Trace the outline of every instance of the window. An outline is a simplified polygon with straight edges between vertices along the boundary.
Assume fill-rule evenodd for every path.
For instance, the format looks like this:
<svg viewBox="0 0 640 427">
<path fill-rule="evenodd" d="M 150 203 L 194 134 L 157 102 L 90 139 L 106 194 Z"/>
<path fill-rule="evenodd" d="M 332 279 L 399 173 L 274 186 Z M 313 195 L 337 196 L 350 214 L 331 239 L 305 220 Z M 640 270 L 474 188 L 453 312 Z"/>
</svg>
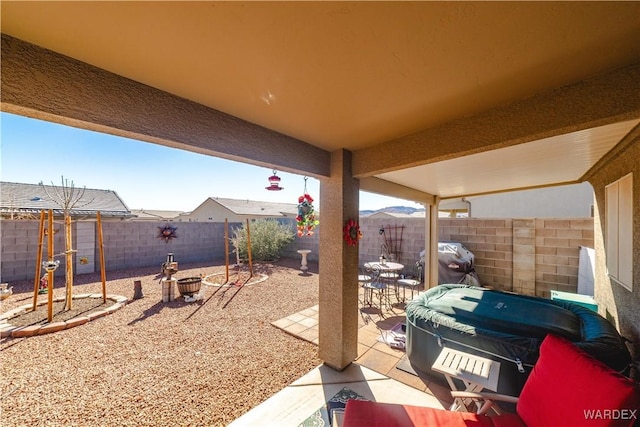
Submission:
<svg viewBox="0 0 640 427">
<path fill-rule="evenodd" d="M 606 245 L 607 266 L 609 277 L 629 290 L 632 290 L 633 262 L 632 256 L 633 250 L 633 203 L 632 174 L 629 174 L 607 186 L 605 195 L 607 236 Z"/>
</svg>

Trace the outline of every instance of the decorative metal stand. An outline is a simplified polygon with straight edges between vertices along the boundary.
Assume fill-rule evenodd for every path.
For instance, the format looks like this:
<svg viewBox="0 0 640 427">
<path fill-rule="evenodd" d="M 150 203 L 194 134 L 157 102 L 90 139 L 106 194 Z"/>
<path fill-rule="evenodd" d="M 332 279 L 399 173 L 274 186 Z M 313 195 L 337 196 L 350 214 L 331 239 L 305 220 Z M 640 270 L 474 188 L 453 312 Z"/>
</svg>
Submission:
<svg viewBox="0 0 640 427">
<path fill-rule="evenodd" d="M 161 274 L 165 276 L 161 279 L 162 291 L 162 302 L 167 302 L 175 300 L 175 289 L 177 281 L 176 279 L 172 278 L 173 274 L 177 273 L 178 269 L 178 263 L 174 261 L 174 254 L 168 252 L 166 262 L 163 263 L 161 267 Z"/>
</svg>

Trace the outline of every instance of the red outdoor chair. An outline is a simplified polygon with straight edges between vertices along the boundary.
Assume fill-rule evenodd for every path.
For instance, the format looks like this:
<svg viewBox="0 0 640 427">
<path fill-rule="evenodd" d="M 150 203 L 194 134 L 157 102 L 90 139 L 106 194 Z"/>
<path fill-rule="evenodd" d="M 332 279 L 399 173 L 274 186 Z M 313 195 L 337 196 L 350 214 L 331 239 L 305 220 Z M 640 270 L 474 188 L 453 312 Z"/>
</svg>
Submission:
<svg viewBox="0 0 640 427">
<path fill-rule="evenodd" d="M 616 372 L 564 339 L 550 335 L 545 338 L 540 348 L 540 356 L 522 391 L 519 398 L 490 393 L 451 392 L 453 397 L 474 397 L 480 404 L 479 413 L 455 412 L 416 406 L 349 400 L 346 405 L 342 427 L 382 427 L 437 426 L 486 427 L 527 426 L 531 427 L 576 426 L 632 426 L 640 416 L 640 391 L 632 381 Z M 491 416 L 487 414 L 498 401 L 516 403 L 516 413 L 494 412 Z"/>
</svg>

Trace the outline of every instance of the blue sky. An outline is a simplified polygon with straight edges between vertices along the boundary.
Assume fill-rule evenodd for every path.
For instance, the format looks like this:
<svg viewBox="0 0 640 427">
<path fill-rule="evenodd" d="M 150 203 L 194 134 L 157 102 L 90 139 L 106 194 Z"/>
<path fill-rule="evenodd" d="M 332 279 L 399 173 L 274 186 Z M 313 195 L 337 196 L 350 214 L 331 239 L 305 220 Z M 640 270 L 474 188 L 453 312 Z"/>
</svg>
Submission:
<svg viewBox="0 0 640 427">
<path fill-rule="evenodd" d="M 115 136 L 75 128 L 0 112 L 1 149 L 1 180 L 6 182 L 60 184 L 62 176 L 74 182 L 75 186 L 116 191 L 130 209 L 155 209 L 189 211 L 194 209 L 208 197 L 220 197 L 291 203 L 295 203 L 304 190 L 304 176 L 278 171 L 284 190 L 275 192 L 265 190 L 273 170 Z M 421 207 L 413 202 L 360 192 L 360 210 L 371 210 L 397 205 Z M 307 181 L 307 190 L 316 200 L 316 205 L 319 209 L 319 181 L 310 177 Z"/>
</svg>

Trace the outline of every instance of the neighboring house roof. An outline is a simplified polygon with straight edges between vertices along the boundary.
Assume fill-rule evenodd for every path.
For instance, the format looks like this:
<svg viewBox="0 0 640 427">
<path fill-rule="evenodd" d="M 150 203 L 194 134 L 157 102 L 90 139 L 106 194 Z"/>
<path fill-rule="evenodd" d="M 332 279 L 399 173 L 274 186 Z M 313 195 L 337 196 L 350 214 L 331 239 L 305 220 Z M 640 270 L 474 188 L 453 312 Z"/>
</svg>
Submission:
<svg viewBox="0 0 640 427">
<path fill-rule="evenodd" d="M 211 197 L 210 199 L 221 205 L 237 215 L 250 216 L 279 217 L 296 216 L 298 211 L 297 204 L 281 203 L 260 201 L 256 201 L 245 199 L 244 200 L 223 198 Z"/>
<path fill-rule="evenodd" d="M 158 210 L 132 209 L 131 212 L 135 217 L 134 219 L 139 220 L 175 220 L 180 216 L 186 213 L 182 211 Z"/>
<path fill-rule="evenodd" d="M 394 212 L 377 212 L 372 214 L 367 217 L 371 218 L 396 218 L 400 219 L 405 218 L 425 218 L 425 211 L 418 211 L 410 214 L 406 213 Z"/>
<path fill-rule="evenodd" d="M 60 190 L 60 186 L 44 185 L 45 189 L 39 184 L 32 184 L 5 182 L 0 182 L 0 213 L 5 214 L 13 213 L 26 214 L 36 214 L 43 210 L 53 210 L 56 215 L 63 215 L 63 208 L 48 196 L 53 196 Z M 88 216 L 95 215 L 99 210 L 102 216 L 123 217 L 130 217 L 131 213 L 126 205 L 115 191 L 75 187 L 77 194 L 83 195 L 71 212 L 72 216 Z"/>
</svg>

